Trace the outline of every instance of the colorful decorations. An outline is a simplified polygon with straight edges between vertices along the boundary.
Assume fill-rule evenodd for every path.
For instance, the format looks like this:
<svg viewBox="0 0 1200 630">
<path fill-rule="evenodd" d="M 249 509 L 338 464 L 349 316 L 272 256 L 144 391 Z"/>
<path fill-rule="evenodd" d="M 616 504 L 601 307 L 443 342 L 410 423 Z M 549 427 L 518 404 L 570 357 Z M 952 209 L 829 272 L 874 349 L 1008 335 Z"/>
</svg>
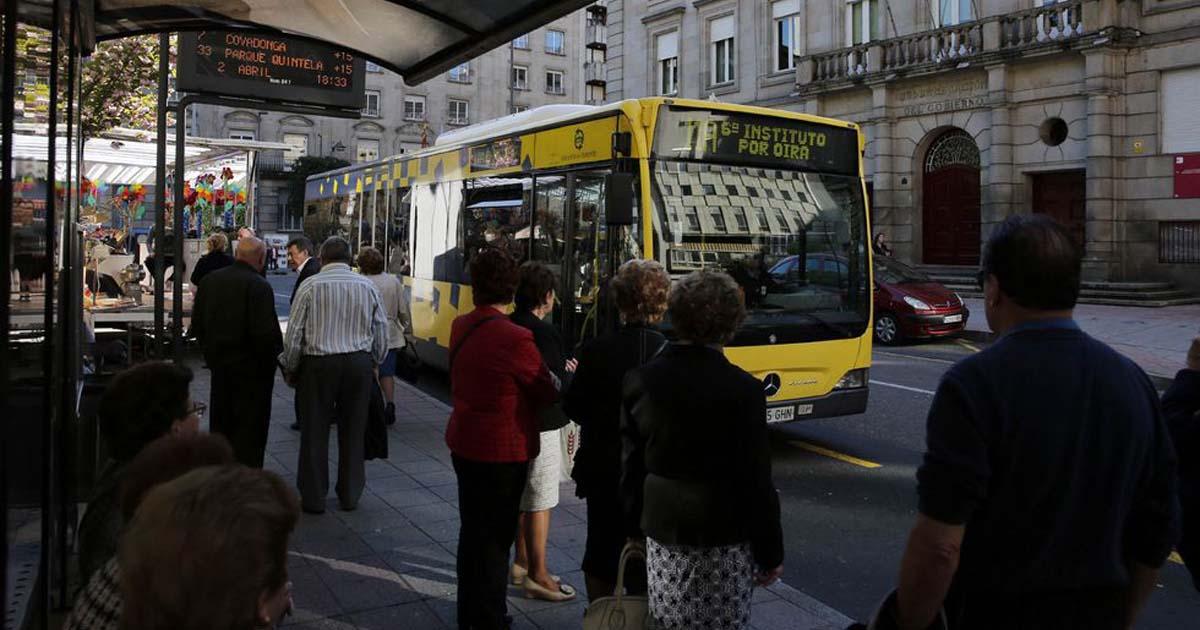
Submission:
<svg viewBox="0 0 1200 630">
<path fill-rule="evenodd" d="M 184 182 L 185 223 L 190 233 L 203 234 L 215 227 L 226 230 L 230 230 L 245 224 L 247 195 L 243 185 L 234 181 L 235 175 L 232 168 L 224 167 L 219 176 L 213 172 L 200 175 L 192 183 Z"/>
</svg>

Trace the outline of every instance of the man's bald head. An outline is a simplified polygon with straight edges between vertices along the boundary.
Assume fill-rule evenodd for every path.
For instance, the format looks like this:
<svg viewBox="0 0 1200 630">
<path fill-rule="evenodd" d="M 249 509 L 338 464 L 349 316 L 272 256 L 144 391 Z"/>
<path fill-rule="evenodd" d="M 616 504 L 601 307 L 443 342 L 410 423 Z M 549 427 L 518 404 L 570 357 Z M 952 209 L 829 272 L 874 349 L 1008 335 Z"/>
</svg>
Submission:
<svg viewBox="0 0 1200 630">
<path fill-rule="evenodd" d="M 239 240 L 235 253 L 235 258 L 250 265 L 261 272 L 264 266 L 265 260 L 266 248 L 265 244 L 260 238 L 250 236 Z"/>
</svg>

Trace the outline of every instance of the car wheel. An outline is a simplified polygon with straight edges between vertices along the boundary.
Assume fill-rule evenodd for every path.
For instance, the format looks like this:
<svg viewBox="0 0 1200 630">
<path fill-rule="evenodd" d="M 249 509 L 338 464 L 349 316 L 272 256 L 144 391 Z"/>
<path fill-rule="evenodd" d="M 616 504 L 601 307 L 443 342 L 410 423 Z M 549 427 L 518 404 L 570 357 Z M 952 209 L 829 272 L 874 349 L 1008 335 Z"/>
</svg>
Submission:
<svg viewBox="0 0 1200 630">
<path fill-rule="evenodd" d="M 890 313 L 882 313 L 876 318 L 874 330 L 875 339 L 882 344 L 889 345 L 896 343 L 900 340 L 901 334 L 898 321 L 894 315 Z"/>
</svg>

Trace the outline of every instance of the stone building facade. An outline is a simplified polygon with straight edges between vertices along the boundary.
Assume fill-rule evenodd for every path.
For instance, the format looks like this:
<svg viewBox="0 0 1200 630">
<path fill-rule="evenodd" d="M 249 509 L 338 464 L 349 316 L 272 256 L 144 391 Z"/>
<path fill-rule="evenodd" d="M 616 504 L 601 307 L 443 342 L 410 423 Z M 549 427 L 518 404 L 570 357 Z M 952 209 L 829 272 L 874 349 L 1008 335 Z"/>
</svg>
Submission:
<svg viewBox="0 0 1200 630">
<path fill-rule="evenodd" d="M 367 161 L 431 146 L 440 133 L 540 105 L 604 101 L 603 81 L 585 78 L 585 62 L 599 47 L 601 56 L 607 41 L 589 43 L 585 38 L 604 38 L 604 30 L 595 28 L 596 10 L 582 10 L 553 22 L 513 41 L 511 45 L 495 49 L 421 85 L 407 86 L 399 75 L 368 63 L 365 100 L 362 117 L 356 120 L 275 113 L 256 109 L 198 105 L 193 107 L 191 135 L 206 137 L 239 138 L 288 143 L 296 147 L 289 151 L 263 152 L 258 161 L 256 199 L 258 229 L 267 232 L 289 232 L 301 230 L 300 219 L 287 213 L 290 164 L 301 155 L 333 156 L 350 162 Z"/>
<path fill-rule="evenodd" d="M 899 257 L 913 262 L 967 267 L 977 264 L 982 240 L 1003 218 L 1016 213 L 1046 213 L 1067 224 L 1086 246 L 1085 278 L 1095 281 L 1167 280 L 1200 289 L 1200 197 L 1200 115 L 1200 0 L 847 0 L 608 0 L 608 92 L 610 100 L 658 94 L 755 104 L 852 120 L 862 124 L 868 140 L 864 159 L 875 231 L 887 233 Z"/>
</svg>

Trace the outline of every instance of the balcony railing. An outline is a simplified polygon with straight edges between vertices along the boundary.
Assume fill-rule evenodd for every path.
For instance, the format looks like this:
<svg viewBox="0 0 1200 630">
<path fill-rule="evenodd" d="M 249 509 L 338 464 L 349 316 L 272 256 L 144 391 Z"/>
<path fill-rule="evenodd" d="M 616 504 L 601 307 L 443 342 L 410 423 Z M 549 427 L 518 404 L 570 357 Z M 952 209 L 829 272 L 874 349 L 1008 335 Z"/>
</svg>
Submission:
<svg viewBox="0 0 1200 630">
<path fill-rule="evenodd" d="M 593 23 L 586 24 L 585 30 L 585 40 L 587 47 L 599 47 L 603 48 L 607 47 L 607 24 Z"/>
<path fill-rule="evenodd" d="M 1089 26 L 1084 16 L 1098 16 L 1102 5 L 1116 0 L 1072 0 L 934 30 L 853 46 L 800 58 L 797 67 L 797 79 L 802 88 L 815 83 L 856 82 L 876 74 L 884 76 L 909 73 L 932 72 L 978 60 L 983 61 L 1043 47 L 1060 45 L 1096 32 L 1099 19 L 1091 18 Z"/>
<path fill-rule="evenodd" d="M 588 62 L 584 64 L 585 78 L 585 83 L 592 84 L 604 84 L 607 80 L 607 70 L 605 62 L 593 61 L 595 62 Z"/>
</svg>

